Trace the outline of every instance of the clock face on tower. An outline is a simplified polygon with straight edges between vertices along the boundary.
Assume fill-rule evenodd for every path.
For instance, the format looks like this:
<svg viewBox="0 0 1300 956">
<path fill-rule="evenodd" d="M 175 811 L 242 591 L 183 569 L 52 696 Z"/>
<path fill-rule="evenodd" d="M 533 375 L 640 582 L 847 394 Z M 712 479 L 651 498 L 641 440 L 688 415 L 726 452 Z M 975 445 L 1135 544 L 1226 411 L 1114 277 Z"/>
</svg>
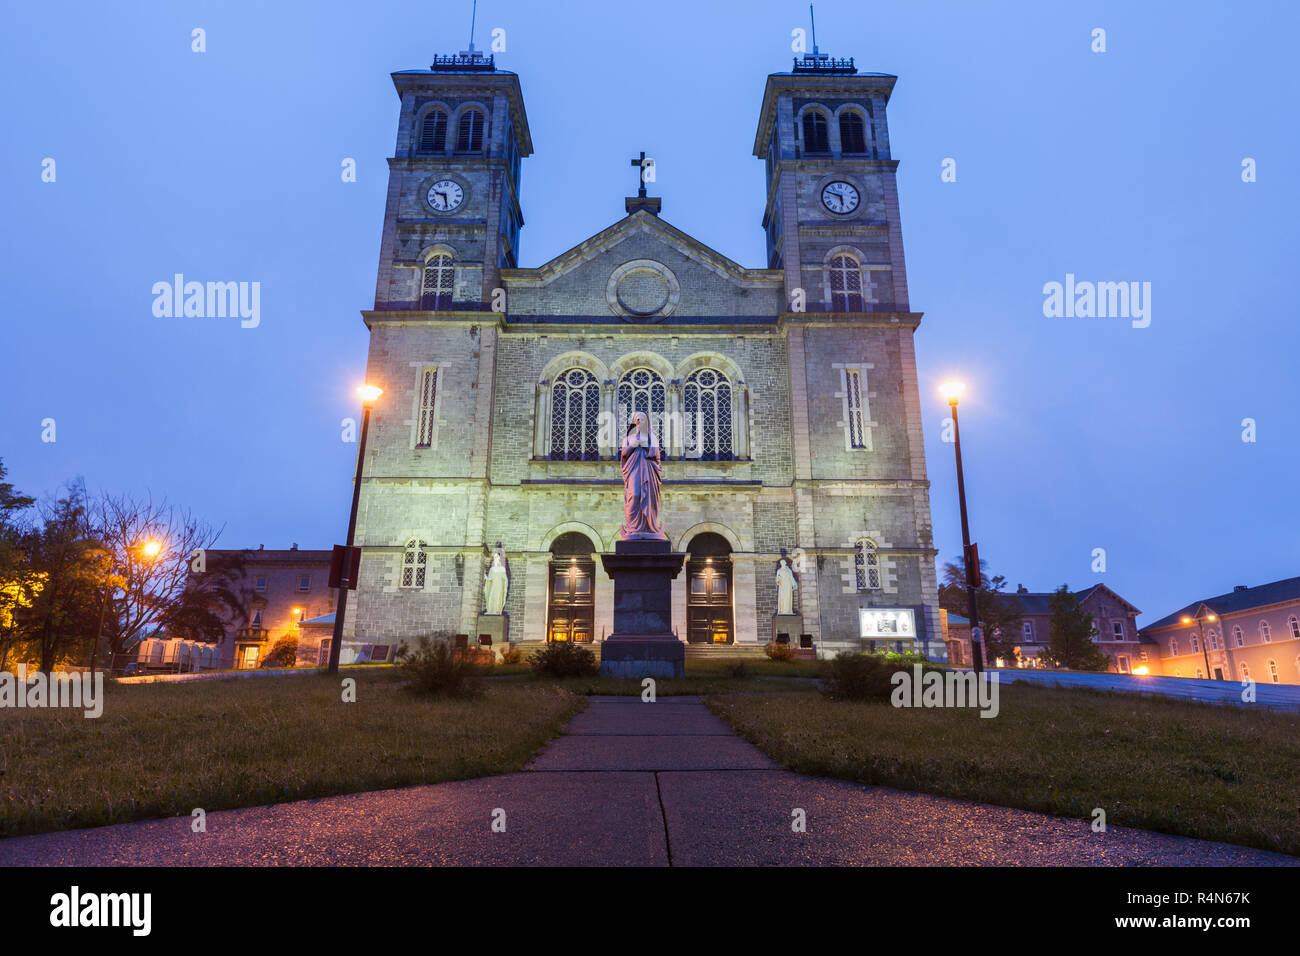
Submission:
<svg viewBox="0 0 1300 956">
<path fill-rule="evenodd" d="M 826 209 L 833 213 L 840 214 L 849 214 L 858 208 L 860 201 L 860 196 L 857 188 L 848 182 L 840 181 L 834 181 L 827 184 L 823 189 L 821 195 L 821 200 Z"/>
<path fill-rule="evenodd" d="M 442 179 L 430 184 L 427 195 L 427 201 L 430 207 L 436 211 L 443 212 L 449 212 L 458 208 L 464 202 L 464 192 L 460 184 L 452 180 Z"/>
</svg>

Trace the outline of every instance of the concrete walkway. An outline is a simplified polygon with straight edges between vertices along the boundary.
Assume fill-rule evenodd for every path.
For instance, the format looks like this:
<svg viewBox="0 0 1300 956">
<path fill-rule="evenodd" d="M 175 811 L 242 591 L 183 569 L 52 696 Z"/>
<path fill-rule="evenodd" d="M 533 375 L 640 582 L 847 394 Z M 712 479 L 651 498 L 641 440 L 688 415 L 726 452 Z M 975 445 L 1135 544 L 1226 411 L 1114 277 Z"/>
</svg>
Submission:
<svg viewBox="0 0 1300 956">
<path fill-rule="evenodd" d="M 193 834 L 185 817 L 0 841 L 0 865 L 78 864 L 123 865 L 965 865 L 1300 865 L 1300 858 L 1116 827 L 1096 835 L 1085 822 L 881 788 L 785 773 L 707 710 L 699 698 L 660 698 L 655 704 L 618 696 L 593 700 L 523 773 L 207 814 L 207 833 Z M 792 830 L 796 809 L 806 818 L 806 833 Z"/>
</svg>

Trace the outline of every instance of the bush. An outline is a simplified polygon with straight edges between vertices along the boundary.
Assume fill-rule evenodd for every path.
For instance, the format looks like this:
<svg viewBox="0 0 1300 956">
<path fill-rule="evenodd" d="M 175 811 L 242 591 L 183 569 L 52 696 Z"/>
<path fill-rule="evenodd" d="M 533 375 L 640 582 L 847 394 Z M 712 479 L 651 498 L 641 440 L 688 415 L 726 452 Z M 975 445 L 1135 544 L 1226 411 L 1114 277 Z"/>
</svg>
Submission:
<svg viewBox="0 0 1300 956">
<path fill-rule="evenodd" d="M 523 651 L 516 645 L 510 644 L 501 651 L 501 664 L 520 664 L 523 660 Z"/>
<path fill-rule="evenodd" d="M 793 645 L 786 643 L 784 644 L 773 641 L 765 645 L 764 652 L 768 659 L 777 662 L 788 662 L 794 660 L 795 654 Z"/>
<path fill-rule="evenodd" d="M 891 678 L 899 670 L 909 670 L 916 664 L 921 664 L 926 671 L 937 669 L 922 655 L 893 653 L 884 655 L 843 652 L 824 664 L 822 693 L 829 698 L 837 700 L 863 701 L 870 700 L 888 701 L 894 688 Z"/>
<path fill-rule="evenodd" d="M 568 641 L 549 643 L 546 647 L 532 654 L 529 661 L 534 676 L 559 678 L 594 676 L 600 672 L 594 654 L 586 648 Z"/>
<path fill-rule="evenodd" d="M 471 695 L 479 691 L 478 682 L 473 679 L 479 669 L 471 662 L 468 650 L 454 648 L 451 633 L 420 636 L 414 650 L 403 644 L 397 655 L 403 674 L 409 678 L 411 691 L 425 695 L 446 697 Z"/>
<path fill-rule="evenodd" d="M 282 668 L 293 667 L 295 663 L 298 644 L 298 638 L 292 634 L 287 634 L 278 640 L 258 665 L 262 668 Z"/>
</svg>

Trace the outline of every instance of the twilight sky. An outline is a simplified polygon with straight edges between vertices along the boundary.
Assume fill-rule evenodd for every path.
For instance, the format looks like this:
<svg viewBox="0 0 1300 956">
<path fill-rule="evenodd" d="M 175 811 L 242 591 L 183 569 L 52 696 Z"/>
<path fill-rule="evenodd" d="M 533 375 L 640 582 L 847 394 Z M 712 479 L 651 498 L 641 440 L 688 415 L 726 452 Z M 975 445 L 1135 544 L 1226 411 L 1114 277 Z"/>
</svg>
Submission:
<svg viewBox="0 0 1300 956">
<path fill-rule="evenodd" d="M 888 111 L 913 309 L 926 313 L 917 340 L 938 562 L 951 561 L 961 548 L 951 444 L 943 443 L 940 380 L 963 378 L 962 432 L 973 535 L 994 570 L 1035 590 L 1105 583 L 1155 619 L 1193 599 L 1296 574 L 1300 430 L 1294 409 L 1300 344 L 1295 293 L 1300 157 L 1300 79 L 1293 67 L 1300 9 L 1287 2 L 1231 3 L 821 2 L 816 6 L 821 50 L 900 77 Z M 388 74 L 466 47 L 470 2 L 242 2 L 9 4 L 0 18 L 0 85 L 6 127 L 0 148 L 0 267 L 6 310 L 1 351 L 0 455 L 19 489 L 42 496 L 81 474 L 90 488 L 163 494 L 224 528 L 222 547 L 326 547 L 344 537 L 355 447 L 339 439 L 364 367 L 367 341 L 359 311 L 372 305 L 387 175 L 399 105 Z M 636 177 L 627 160 L 642 149 L 655 158 L 664 219 L 748 267 L 763 267 L 763 163 L 750 155 L 765 74 L 790 69 L 792 29 L 808 26 L 802 2 L 525 3 L 483 0 L 478 9 L 478 47 L 505 29 L 498 67 L 520 73 L 536 154 L 523 163 L 521 265 L 536 266 L 619 219 Z M 179 272 L 192 279 L 261 282 L 261 321 L 154 317 L 152 287 Z M 1129 319 L 1045 317 L 1043 285 L 1076 279 L 1151 283 L 1151 325 L 1135 329 Z M 190 52 L 193 28 L 206 30 L 207 53 Z M 355 158 L 358 182 L 341 182 L 340 163 Z M 940 181 L 944 159 L 956 160 L 957 182 Z M 1093 573 L 1093 549 L 1106 549 L 1106 573 Z M 1244 158 L 1256 160 L 1257 182 L 1242 182 Z M 1096 27 L 1106 29 L 1106 53 L 1091 52 Z M 41 182 L 45 158 L 55 159 L 55 182 Z M 56 441 L 42 441 L 42 420 L 53 418 Z M 1242 441 L 1245 418 L 1256 420 L 1256 441 Z"/>
</svg>

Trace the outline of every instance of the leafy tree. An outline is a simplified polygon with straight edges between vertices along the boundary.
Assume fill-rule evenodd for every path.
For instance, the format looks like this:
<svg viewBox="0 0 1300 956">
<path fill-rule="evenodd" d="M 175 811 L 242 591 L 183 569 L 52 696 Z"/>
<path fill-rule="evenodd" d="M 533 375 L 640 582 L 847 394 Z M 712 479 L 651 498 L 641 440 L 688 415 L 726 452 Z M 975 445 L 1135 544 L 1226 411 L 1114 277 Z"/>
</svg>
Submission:
<svg viewBox="0 0 1300 956">
<path fill-rule="evenodd" d="M 982 629 L 985 664 L 1000 657 L 1007 661 L 1013 660 L 1015 647 L 1019 642 L 1023 612 L 1020 602 L 1012 594 L 1003 593 L 1007 583 L 1003 575 L 988 576 L 988 561 L 980 560 L 980 585 L 976 592 L 979 623 Z M 944 565 L 944 581 L 939 590 L 939 602 L 941 607 L 950 613 L 965 617 L 969 616 L 969 601 L 966 586 L 965 558 L 958 562 L 949 562 Z"/>
<path fill-rule="evenodd" d="M 1048 599 L 1051 613 L 1049 644 L 1043 656 L 1054 666 L 1063 668 L 1094 671 L 1106 669 L 1108 659 L 1092 638 L 1097 634 L 1092 615 L 1082 610 L 1078 597 L 1069 590 L 1068 586 L 1063 585 Z"/>
</svg>

